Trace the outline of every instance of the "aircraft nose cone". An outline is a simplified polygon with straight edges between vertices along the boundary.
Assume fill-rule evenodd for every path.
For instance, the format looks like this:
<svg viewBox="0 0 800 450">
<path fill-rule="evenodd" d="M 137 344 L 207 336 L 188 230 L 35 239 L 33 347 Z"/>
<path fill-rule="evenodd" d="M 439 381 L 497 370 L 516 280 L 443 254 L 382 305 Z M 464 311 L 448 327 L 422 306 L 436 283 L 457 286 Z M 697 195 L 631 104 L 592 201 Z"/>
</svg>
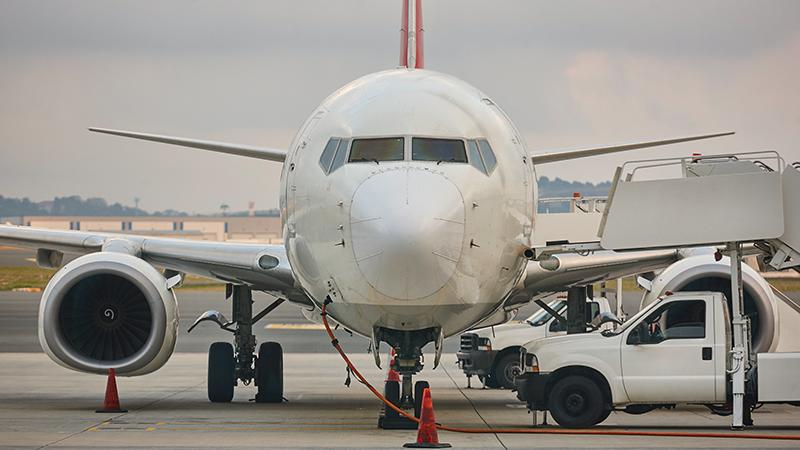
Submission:
<svg viewBox="0 0 800 450">
<path fill-rule="evenodd" d="M 461 194 L 455 185 L 443 176 L 426 170 L 403 169 L 378 173 L 365 180 L 357 189 L 354 195 L 350 211 L 352 246 L 358 267 L 371 286 L 384 295 L 398 299 L 415 299 L 427 297 L 442 288 L 452 276 L 461 255 L 464 232 L 464 203 Z"/>
</svg>

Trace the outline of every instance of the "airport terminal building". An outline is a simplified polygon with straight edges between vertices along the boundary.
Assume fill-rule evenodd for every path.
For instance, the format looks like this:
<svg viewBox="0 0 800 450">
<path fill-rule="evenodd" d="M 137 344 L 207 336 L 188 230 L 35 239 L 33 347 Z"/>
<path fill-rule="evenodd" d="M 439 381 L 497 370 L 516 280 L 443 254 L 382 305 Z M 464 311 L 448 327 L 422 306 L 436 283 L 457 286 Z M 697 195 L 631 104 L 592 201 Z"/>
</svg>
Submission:
<svg viewBox="0 0 800 450">
<path fill-rule="evenodd" d="M 198 240 L 254 242 L 273 244 L 283 243 L 280 217 L 274 216 L 20 216 L 22 217 L 3 218 L 2 222 L 58 230 L 74 230 L 132 234 L 162 237 L 177 237 Z"/>
</svg>

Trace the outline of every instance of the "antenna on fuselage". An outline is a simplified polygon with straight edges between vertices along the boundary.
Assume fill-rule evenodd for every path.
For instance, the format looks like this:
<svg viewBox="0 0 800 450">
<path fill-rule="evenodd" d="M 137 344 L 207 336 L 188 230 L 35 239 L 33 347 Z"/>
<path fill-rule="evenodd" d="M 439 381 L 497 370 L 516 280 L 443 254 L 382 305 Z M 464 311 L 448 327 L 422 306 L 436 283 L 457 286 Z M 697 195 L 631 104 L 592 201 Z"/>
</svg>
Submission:
<svg viewBox="0 0 800 450">
<path fill-rule="evenodd" d="M 401 26 L 400 67 L 422 69 L 424 65 L 423 38 L 422 0 L 403 0 Z"/>
</svg>

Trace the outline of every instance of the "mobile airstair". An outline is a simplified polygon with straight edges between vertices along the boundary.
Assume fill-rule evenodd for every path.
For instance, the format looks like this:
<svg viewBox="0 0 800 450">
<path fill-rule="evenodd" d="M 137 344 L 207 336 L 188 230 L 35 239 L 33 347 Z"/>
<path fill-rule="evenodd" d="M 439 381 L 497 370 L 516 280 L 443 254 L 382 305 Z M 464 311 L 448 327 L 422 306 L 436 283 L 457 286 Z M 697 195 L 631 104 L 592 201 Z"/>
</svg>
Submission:
<svg viewBox="0 0 800 450">
<path fill-rule="evenodd" d="M 779 155 L 773 152 L 750 153 L 627 162 L 616 171 L 609 198 L 599 229 L 600 246 L 605 249 L 624 250 L 723 244 L 734 242 L 753 243 L 770 256 L 769 264 L 777 270 L 793 267 L 800 268 L 800 163 L 785 165 Z"/>
<path fill-rule="evenodd" d="M 609 198 L 598 231 L 599 242 L 583 245 L 618 251 L 716 245 L 724 245 L 731 258 L 732 304 L 734 347 L 731 353 L 733 392 L 733 427 L 739 428 L 748 423 L 749 409 L 745 403 L 745 379 L 748 369 L 756 365 L 756 357 L 750 353 L 750 327 L 748 319 L 743 315 L 741 266 L 743 244 L 753 244 L 765 253 L 769 265 L 778 270 L 791 268 L 800 271 L 800 162 L 787 165 L 775 151 L 750 153 L 634 161 L 627 162 L 616 171 Z"/>
</svg>

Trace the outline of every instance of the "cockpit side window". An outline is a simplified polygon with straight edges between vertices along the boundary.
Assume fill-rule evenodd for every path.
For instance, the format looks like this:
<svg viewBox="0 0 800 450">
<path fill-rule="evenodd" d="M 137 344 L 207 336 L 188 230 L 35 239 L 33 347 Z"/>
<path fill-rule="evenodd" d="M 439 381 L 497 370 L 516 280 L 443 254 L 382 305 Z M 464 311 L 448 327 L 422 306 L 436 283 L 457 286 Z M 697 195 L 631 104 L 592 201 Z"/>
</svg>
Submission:
<svg viewBox="0 0 800 450">
<path fill-rule="evenodd" d="M 482 158 L 480 155 L 478 147 L 477 142 L 473 140 L 469 140 L 467 143 L 467 148 L 469 159 L 470 164 L 483 173 L 487 175 L 487 171 Z"/>
<path fill-rule="evenodd" d="M 331 163 L 333 159 L 340 142 L 340 138 L 331 138 L 326 145 L 326 146 L 322 153 L 319 163 L 323 170 L 326 174 L 330 172 Z"/>
<path fill-rule="evenodd" d="M 453 162 L 466 163 L 467 159 L 464 143 L 461 139 L 422 138 L 413 137 L 412 140 L 412 160 L 419 161 Z"/>
<path fill-rule="evenodd" d="M 347 155 L 348 146 L 350 141 L 347 139 L 341 139 L 338 144 L 338 148 L 331 164 L 330 171 L 331 173 L 343 165 L 346 159 Z"/>
<path fill-rule="evenodd" d="M 353 139 L 348 162 L 368 162 L 372 161 L 376 162 L 385 161 L 400 161 L 404 160 L 404 138 L 399 137 L 393 138 L 381 138 Z"/>
<path fill-rule="evenodd" d="M 320 157 L 320 165 L 325 173 L 328 174 L 334 171 L 343 164 L 346 157 L 349 140 L 335 137 L 329 140 Z"/>
<path fill-rule="evenodd" d="M 487 173 L 491 173 L 495 167 L 497 162 L 493 151 L 487 140 L 483 139 L 479 139 L 477 142 L 481 156 L 485 165 Z"/>
</svg>

